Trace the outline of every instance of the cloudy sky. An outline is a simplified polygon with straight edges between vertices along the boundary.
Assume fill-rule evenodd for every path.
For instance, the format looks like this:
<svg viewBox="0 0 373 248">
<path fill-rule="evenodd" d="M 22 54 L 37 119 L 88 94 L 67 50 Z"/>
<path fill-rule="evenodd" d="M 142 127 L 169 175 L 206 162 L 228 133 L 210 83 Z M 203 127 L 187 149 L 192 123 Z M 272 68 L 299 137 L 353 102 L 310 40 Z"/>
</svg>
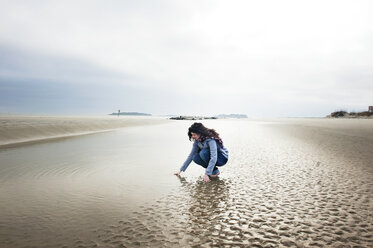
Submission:
<svg viewBox="0 0 373 248">
<path fill-rule="evenodd" d="M 240 113 L 255 117 L 324 116 L 335 110 L 362 111 L 373 103 L 373 1 L 314 1 L 219 1 L 215 0 L 159 1 L 95 1 L 91 0 L 83 1 L 0 1 L 0 113 L 41 114 L 107 114 L 118 110 L 144 112 L 156 115 L 179 114 L 213 115 L 223 113 Z"/>
</svg>

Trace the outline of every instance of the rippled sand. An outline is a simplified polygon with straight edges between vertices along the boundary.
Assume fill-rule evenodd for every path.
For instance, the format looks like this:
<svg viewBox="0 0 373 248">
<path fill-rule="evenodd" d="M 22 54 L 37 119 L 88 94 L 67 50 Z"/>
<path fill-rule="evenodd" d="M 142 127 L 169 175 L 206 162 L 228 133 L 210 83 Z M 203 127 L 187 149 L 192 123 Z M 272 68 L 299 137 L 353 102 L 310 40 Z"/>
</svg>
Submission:
<svg viewBox="0 0 373 248">
<path fill-rule="evenodd" d="M 166 122 L 165 118 L 149 117 L 119 117 L 115 116 L 99 117 L 57 116 L 0 116 L 0 146 L 7 146 L 14 145 L 21 143 L 37 141 L 78 135 L 87 134 L 103 131 L 112 130 L 118 128 L 131 126 L 146 125 Z"/>
<path fill-rule="evenodd" d="M 259 125 L 252 123 L 239 123 L 240 133 L 231 133 L 230 141 L 231 159 L 220 177 L 207 184 L 198 179 L 180 178 L 180 187 L 151 206 L 145 206 L 128 218 L 119 222 L 100 234 L 101 240 L 98 245 L 116 247 L 151 246 L 168 247 L 308 247 L 373 247 L 372 195 L 373 177 L 372 172 L 373 152 L 373 139 L 349 135 L 349 123 L 345 123 L 343 130 L 348 132 L 336 134 L 332 125 L 325 125 L 334 131 L 319 128 L 327 123 L 316 121 L 319 126 L 302 121 L 275 122 Z M 350 130 L 354 133 L 364 134 L 364 127 L 369 129 L 371 135 L 373 121 L 364 123 L 363 130 Z M 358 123 L 351 123 L 353 128 Z"/>
<path fill-rule="evenodd" d="M 155 196 L 129 209 L 124 204 L 122 213 L 112 209 L 110 218 L 92 223 L 80 237 L 69 238 L 68 230 L 61 231 L 54 241 L 37 242 L 37 237 L 26 237 L 22 242 L 22 232 L 17 237 L 9 230 L 7 238 L 0 237 L 0 243 L 8 247 L 102 247 L 373 247 L 373 206 L 372 202 L 373 190 L 373 120 L 325 120 L 289 119 L 287 120 L 263 120 L 259 121 L 233 120 L 205 121 L 206 125 L 217 129 L 222 136 L 231 156 L 228 164 L 221 169 L 222 175 L 207 184 L 202 182 L 203 169 L 193 163 L 180 179 L 172 174 L 173 170 L 177 170 L 186 157 L 191 144 L 179 145 L 186 139 L 185 128 L 191 123 L 185 122 L 173 122 L 165 127 L 146 127 L 148 131 L 143 136 L 150 138 L 146 142 L 150 147 L 142 147 L 142 154 L 146 154 L 152 161 L 148 167 L 137 167 L 144 174 L 136 174 L 137 180 L 122 182 L 124 187 L 116 190 L 124 192 L 137 183 L 150 185 L 145 191 Z M 123 204 L 125 198 L 112 199 L 107 205 Z M 159 142 L 151 143 L 157 132 L 163 133 L 159 136 Z M 140 139 L 141 129 L 131 131 Z M 142 191 L 137 187 L 133 192 L 139 196 Z M 105 203 L 95 198 L 94 203 L 100 205 Z M 148 153 L 152 146 L 157 155 Z M 77 206 L 73 206 L 71 211 L 82 210 Z M 119 176 L 110 183 L 115 185 Z M 1 227 L 7 224 L 2 222 Z M 167 130 L 166 134 L 161 130 Z"/>
</svg>

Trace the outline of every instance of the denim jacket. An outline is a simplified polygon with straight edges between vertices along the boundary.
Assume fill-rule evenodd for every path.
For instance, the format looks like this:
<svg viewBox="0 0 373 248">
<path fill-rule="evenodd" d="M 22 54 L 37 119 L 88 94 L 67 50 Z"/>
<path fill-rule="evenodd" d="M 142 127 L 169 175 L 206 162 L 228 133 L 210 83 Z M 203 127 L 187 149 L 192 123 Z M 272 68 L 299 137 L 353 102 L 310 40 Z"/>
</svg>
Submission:
<svg viewBox="0 0 373 248">
<path fill-rule="evenodd" d="M 193 156 L 199 152 L 201 150 L 205 149 L 209 149 L 210 151 L 210 160 L 205 173 L 207 175 L 211 175 L 217 161 L 218 152 L 222 153 L 224 157 L 228 158 L 228 150 L 214 139 L 210 138 L 208 138 L 203 141 L 194 141 L 192 149 L 189 155 L 184 163 L 180 169 L 181 171 L 185 171 L 193 159 Z"/>
</svg>

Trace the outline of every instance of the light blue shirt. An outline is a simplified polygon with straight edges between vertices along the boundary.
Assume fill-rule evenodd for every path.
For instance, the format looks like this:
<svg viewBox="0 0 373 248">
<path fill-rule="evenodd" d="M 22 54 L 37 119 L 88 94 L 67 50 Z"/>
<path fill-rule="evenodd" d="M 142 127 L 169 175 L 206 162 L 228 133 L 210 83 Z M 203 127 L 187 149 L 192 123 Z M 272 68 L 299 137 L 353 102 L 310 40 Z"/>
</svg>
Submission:
<svg viewBox="0 0 373 248">
<path fill-rule="evenodd" d="M 211 175 L 217 161 L 218 153 L 218 149 L 227 159 L 228 157 L 228 150 L 220 144 L 218 146 L 216 140 L 212 139 L 213 138 L 208 138 L 203 141 L 194 141 L 192 149 L 189 155 L 184 163 L 180 169 L 181 171 L 185 171 L 192 161 L 195 154 L 196 154 L 200 151 L 198 150 L 209 149 L 210 151 L 210 160 L 205 173 L 207 175 Z"/>
</svg>

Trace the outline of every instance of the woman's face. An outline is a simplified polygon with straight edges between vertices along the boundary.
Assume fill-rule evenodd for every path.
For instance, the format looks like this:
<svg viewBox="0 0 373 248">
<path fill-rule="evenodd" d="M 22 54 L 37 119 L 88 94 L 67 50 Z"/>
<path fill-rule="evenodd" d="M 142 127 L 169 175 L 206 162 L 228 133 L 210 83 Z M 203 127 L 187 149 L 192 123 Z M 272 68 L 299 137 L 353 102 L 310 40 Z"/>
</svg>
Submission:
<svg viewBox="0 0 373 248">
<path fill-rule="evenodd" d="M 195 133 L 191 132 L 192 136 L 192 137 L 194 140 L 198 140 L 200 138 L 200 134 Z"/>
</svg>

